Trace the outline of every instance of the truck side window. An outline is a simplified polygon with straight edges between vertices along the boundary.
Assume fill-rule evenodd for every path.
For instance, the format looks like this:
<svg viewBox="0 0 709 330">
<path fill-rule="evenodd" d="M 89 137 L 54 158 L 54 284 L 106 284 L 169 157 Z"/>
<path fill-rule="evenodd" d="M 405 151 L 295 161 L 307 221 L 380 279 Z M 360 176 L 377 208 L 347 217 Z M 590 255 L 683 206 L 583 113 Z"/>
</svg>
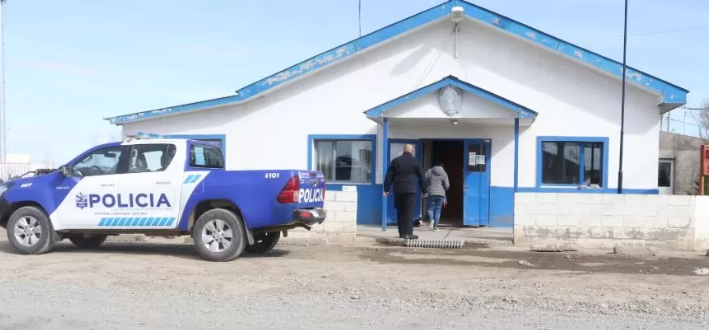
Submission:
<svg viewBox="0 0 709 330">
<path fill-rule="evenodd" d="M 221 151 L 218 147 L 210 145 L 198 144 L 192 144 L 190 147 L 190 167 L 217 168 L 223 168 L 224 166 L 223 157 Z"/>
<path fill-rule="evenodd" d="M 170 164 L 176 152 L 176 147 L 172 144 L 139 144 L 133 146 L 130 153 L 129 169 L 129 173 L 160 172 L 166 170 Z"/>
<path fill-rule="evenodd" d="M 121 157 L 121 146 L 116 146 L 112 147 L 108 147 L 95 150 L 73 165 L 73 170 L 80 173 L 83 176 L 92 176 L 116 174 L 119 161 Z"/>
</svg>

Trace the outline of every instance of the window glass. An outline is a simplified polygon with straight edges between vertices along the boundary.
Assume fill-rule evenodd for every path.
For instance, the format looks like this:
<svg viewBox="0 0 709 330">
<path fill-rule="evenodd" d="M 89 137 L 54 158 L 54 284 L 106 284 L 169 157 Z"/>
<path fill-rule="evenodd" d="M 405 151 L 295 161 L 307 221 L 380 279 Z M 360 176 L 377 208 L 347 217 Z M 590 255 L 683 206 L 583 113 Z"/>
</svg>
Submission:
<svg viewBox="0 0 709 330">
<path fill-rule="evenodd" d="M 579 176 L 580 172 L 580 149 L 579 144 L 570 142 L 543 142 L 542 181 L 543 184 L 580 184 Z"/>
<path fill-rule="evenodd" d="M 660 163 L 659 161 L 658 183 L 659 188 L 660 187 L 667 188 L 671 187 L 671 174 L 672 166 L 670 162 L 665 161 L 661 161 Z"/>
<path fill-rule="evenodd" d="M 129 166 L 129 173 L 156 172 L 164 171 L 171 163 L 176 151 L 176 147 L 172 144 L 140 144 L 138 145 L 134 145 L 131 150 Z"/>
<path fill-rule="evenodd" d="M 201 144 L 192 144 L 190 147 L 190 166 L 194 167 L 217 168 L 223 168 L 224 166 L 223 156 L 219 147 L 211 145 Z"/>
<path fill-rule="evenodd" d="M 604 144 L 600 142 L 566 141 L 542 141 L 542 184 L 549 185 L 585 185 L 583 186 L 595 185 L 602 186 L 605 173 L 604 164 Z"/>
<path fill-rule="evenodd" d="M 584 184 L 587 185 L 595 184 L 600 185 L 602 184 L 602 143 L 591 143 L 585 145 L 584 158 Z"/>
<path fill-rule="evenodd" d="M 94 151 L 83 158 L 73 166 L 73 170 L 80 173 L 83 176 L 92 176 L 116 174 L 117 169 L 121 154 L 121 146 L 102 148 Z"/>
<path fill-rule="evenodd" d="M 326 181 L 334 181 L 334 164 L 335 154 L 334 147 L 335 143 L 331 141 L 321 141 L 315 143 L 316 156 L 316 160 L 315 162 L 316 166 L 316 170 L 323 172 Z"/>
<path fill-rule="evenodd" d="M 372 141 L 346 140 L 341 140 L 339 141 L 316 141 L 315 146 L 315 158 L 316 169 L 324 173 L 325 179 L 329 181 L 339 182 L 362 183 L 370 183 L 372 179 Z"/>
</svg>

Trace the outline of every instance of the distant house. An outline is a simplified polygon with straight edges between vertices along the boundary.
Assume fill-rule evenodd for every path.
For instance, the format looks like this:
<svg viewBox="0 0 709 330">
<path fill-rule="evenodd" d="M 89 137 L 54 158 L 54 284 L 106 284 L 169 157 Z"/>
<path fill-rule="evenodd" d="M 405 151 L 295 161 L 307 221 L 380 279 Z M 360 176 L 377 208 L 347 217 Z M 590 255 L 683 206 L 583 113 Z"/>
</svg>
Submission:
<svg viewBox="0 0 709 330">
<path fill-rule="evenodd" d="M 687 195 L 694 195 L 698 194 L 700 169 L 701 146 L 709 143 L 703 139 L 674 133 L 664 132 L 660 132 L 660 148 L 658 178 L 658 184 L 660 193 L 664 194 Z"/>
<path fill-rule="evenodd" d="M 514 192 L 537 192 L 616 193 L 620 150 L 620 111 L 622 64 L 502 15 L 462 0 L 447 2 L 322 53 L 238 90 L 233 96 L 111 117 L 110 123 L 123 126 L 123 134 L 191 138 L 221 142 L 229 169 L 298 168 L 320 169 L 326 175 L 329 190 L 356 190 L 358 194 L 358 224 L 395 223 L 393 201 L 382 197 L 382 183 L 389 161 L 400 154 L 405 143 L 416 145 L 416 154 L 427 167 L 442 161 L 448 169 L 452 181 L 445 221 L 452 225 L 512 227 L 514 210 Z M 624 193 L 657 194 L 660 115 L 686 103 L 687 90 L 632 67 L 628 71 L 624 150 Z"/>
</svg>

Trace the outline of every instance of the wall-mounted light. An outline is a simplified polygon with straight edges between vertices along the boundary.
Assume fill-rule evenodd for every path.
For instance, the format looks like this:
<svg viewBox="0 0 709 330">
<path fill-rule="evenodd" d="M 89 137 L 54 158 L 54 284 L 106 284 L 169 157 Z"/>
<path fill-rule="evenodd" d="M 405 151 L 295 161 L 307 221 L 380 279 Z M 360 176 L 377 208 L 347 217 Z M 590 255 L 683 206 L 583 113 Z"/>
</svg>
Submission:
<svg viewBox="0 0 709 330">
<path fill-rule="evenodd" d="M 463 7 L 459 6 L 456 6 L 451 9 L 451 19 L 454 23 L 458 23 L 464 20 L 465 16 L 465 11 Z"/>
</svg>

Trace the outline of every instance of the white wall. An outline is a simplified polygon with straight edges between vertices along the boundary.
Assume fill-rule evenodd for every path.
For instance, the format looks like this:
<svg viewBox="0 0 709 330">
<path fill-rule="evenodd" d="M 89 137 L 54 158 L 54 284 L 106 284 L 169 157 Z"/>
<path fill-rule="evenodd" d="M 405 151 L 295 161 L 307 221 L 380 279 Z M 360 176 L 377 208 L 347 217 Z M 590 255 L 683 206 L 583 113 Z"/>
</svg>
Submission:
<svg viewBox="0 0 709 330">
<path fill-rule="evenodd" d="M 515 218 L 514 233 L 516 245 L 523 245 L 565 242 L 588 248 L 610 248 L 617 244 L 626 243 L 642 243 L 666 249 L 687 251 L 708 249 L 709 245 L 709 206 L 709 197 L 698 196 L 582 194 L 517 193 L 515 199 Z"/>
<path fill-rule="evenodd" d="M 473 94 L 463 91 L 463 101 L 459 113 L 456 117 L 465 118 L 508 118 L 507 125 L 511 124 L 516 116 L 516 113 L 498 104 L 493 103 Z M 389 110 L 385 113 L 387 117 L 396 118 L 409 118 L 432 119 L 445 117 L 439 105 L 439 92 L 433 92 L 421 97 L 420 98 Z"/>
<path fill-rule="evenodd" d="M 382 130 L 364 115 L 364 111 L 451 75 L 523 105 L 540 113 L 531 127 L 521 129 L 520 146 L 520 187 L 534 187 L 536 171 L 536 137 L 540 135 L 561 136 L 597 136 L 610 138 L 609 184 L 614 187 L 617 180 L 619 137 L 620 81 L 545 49 L 476 22 L 467 21 L 462 24 L 458 60 L 453 57 L 452 23 L 445 20 L 320 71 L 248 103 L 212 110 L 126 124 L 124 132 L 128 134 L 139 132 L 201 134 L 228 134 L 227 165 L 233 169 L 278 168 L 304 168 L 307 164 L 307 134 L 376 134 Z M 659 129 L 658 96 L 629 85 L 626 108 L 625 188 L 649 189 L 657 187 L 657 169 Z M 477 127 L 466 130 L 462 127 L 449 129 L 431 128 L 430 133 L 443 137 L 477 137 L 494 139 L 493 152 L 500 160 L 493 159 L 494 165 L 509 164 L 509 168 L 495 169 L 492 184 L 511 186 L 512 135 L 499 127 Z M 392 137 L 417 136 L 420 127 L 392 127 Z M 431 98 L 421 101 L 413 111 L 431 111 Z"/>
<path fill-rule="evenodd" d="M 312 225 L 310 231 L 303 228 L 299 228 L 289 231 L 289 238 L 326 238 L 332 241 L 351 241 L 356 238 L 357 218 L 357 204 L 358 196 L 357 192 L 331 191 L 327 191 L 326 198 L 324 207 L 327 213 L 327 219 L 321 224 Z"/>
</svg>

